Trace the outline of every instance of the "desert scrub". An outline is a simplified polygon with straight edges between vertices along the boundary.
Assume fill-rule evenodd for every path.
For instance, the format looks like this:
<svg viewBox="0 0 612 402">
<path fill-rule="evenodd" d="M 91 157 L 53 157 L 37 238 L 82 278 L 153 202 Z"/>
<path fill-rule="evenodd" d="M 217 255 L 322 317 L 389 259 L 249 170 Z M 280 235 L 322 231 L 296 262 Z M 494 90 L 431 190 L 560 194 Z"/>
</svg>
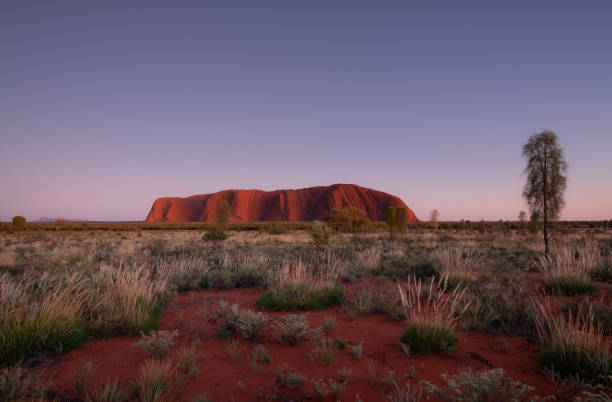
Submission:
<svg viewBox="0 0 612 402">
<path fill-rule="evenodd" d="M 269 364 L 273 361 L 269 354 L 267 350 L 264 346 L 260 345 L 256 345 L 253 349 L 250 354 L 252 361 L 256 362 L 257 363 L 262 363 Z"/>
<path fill-rule="evenodd" d="M 575 313 L 569 312 L 567 319 L 561 314 L 554 314 L 549 297 L 534 302 L 537 310 L 537 327 L 540 340 L 546 347 L 538 358 L 538 366 L 542 369 L 547 369 L 558 373 L 560 377 L 565 378 L 577 375 L 584 380 L 597 381 L 608 376 L 612 375 L 612 356 L 609 343 L 599 327 L 594 324 L 594 318 L 592 310 L 584 311 L 580 309 Z"/>
<path fill-rule="evenodd" d="M 405 388 L 401 388 L 395 383 L 393 391 L 389 394 L 383 394 L 384 400 L 390 402 L 420 402 L 423 398 L 423 388 L 421 384 L 413 388 L 409 382 L 403 387 Z"/>
<path fill-rule="evenodd" d="M 227 239 L 227 237 L 226 233 L 220 230 L 216 229 L 211 229 L 213 230 L 209 230 L 203 237 L 203 240 L 208 241 L 223 241 Z"/>
<path fill-rule="evenodd" d="M 316 220 L 312 222 L 310 230 L 313 245 L 318 249 L 323 249 L 329 245 L 331 231 L 329 227 L 324 222 L 316 221 Z"/>
<path fill-rule="evenodd" d="M 330 316 L 325 316 L 323 319 L 322 329 L 326 334 L 330 334 L 334 331 L 336 326 L 336 319 Z"/>
<path fill-rule="evenodd" d="M 40 374 L 35 374 L 19 366 L 5 367 L 0 372 L 0 401 L 23 400 L 31 400 L 27 398 L 41 397 L 41 400 L 49 384 Z"/>
<path fill-rule="evenodd" d="M 250 310 L 243 312 L 241 312 L 236 323 L 238 331 L 245 339 L 256 341 L 262 339 L 267 328 L 266 325 L 269 320 L 262 312 L 256 313 Z"/>
<path fill-rule="evenodd" d="M 162 266 L 156 266 L 157 275 L 151 276 L 151 268 L 144 265 L 129 266 L 121 265 L 117 267 L 104 265 L 91 279 L 91 290 L 88 308 L 91 315 L 90 319 L 92 328 L 98 333 L 108 333 L 114 331 L 131 335 L 156 329 L 158 324 L 157 319 L 161 312 L 161 305 L 171 298 L 174 293 L 171 288 L 168 278 L 168 273 L 161 270 Z"/>
<path fill-rule="evenodd" d="M 594 294 L 598 293 L 598 289 L 596 285 L 592 283 L 591 278 L 592 272 L 599 266 L 599 245 L 594 241 L 586 240 L 575 244 L 567 244 L 553 247 L 550 258 L 540 257 L 540 266 L 546 277 L 546 290 L 556 295 L 571 296 L 586 294 Z"/>
<path fill-rule="evenodd" d="M 17 282 L 6 276 L 0 276 L 0 365 L 7 365 L 20 362 L 27 357 L 35 353 L 60 353 L 81 345 L 87 338 L 87 325 L 83 310 L 87 295 L 86 285 L 80 274 L 73 274 L 59 280 L 48 278 L 44 282 L 32 283 Z"/>
<path fill-rule="evenodd" d="M 277 332 L 277 338 L 280 343 L 291 345 L 297 345 L 307 340 L 317 336 L 320 332 L 319 328 L 311 329 L 307 314 L 300 315 L 296 314 L 291 314 L 283 317 L 275 322 L 272 326 Z"/>
<path fill-rule="evenodd" d="M 128 389 L 123 387 L 119 382 L 117 378 L 106 380 L 97 387 L 92 390 L 87 400 L 94 402 L 120 402 L 129 401 L 130 393 Z"/>
<path fill-rule="evenodd" d="M 141 334 L 141 339 L 132 345 L 141 348 L 148 352 L 151 357 L 159 359 L 165 357 L 169 352 L 169 351 L 174 344 L 174 338 L 179 335 L 177 330 L 169 331 L 160 330 L 150 332 L 149 335 Z"/>
<path fill-rule="evenodd" d="M 403 320 L 406 318 L 399 293 L 397 291 L 397 286 L 392 282 L 384 278 L 382 278 L 375 283 L 367 282 L 360 284 L 358 288 L 353 295 L 344 306 L 345 311 L 352 319 L 357 315 L 366 315 L 378 313 L 385 314 L 395 320 Z"/>
<path fill-rule="evenodd" d="M 275 380 L 282 386 L 289 389 L 296 390 L 300 390 L 304 385 L 307 379 L 303 375 L 293 370 L 287 365 L 283 365 L 285 366 L 277 367 L 275 371 Z"/>
<path fill-rule="evenodd" d="M 505 376 L 504 369 L 493 369 L 479 373 L 475 373 L 470 370 L 453 376 L 442 374 L 442 378 L 445 384 L 443 386 L 439 386 L 426 382 L 426 390 L 428 394 L 435 396 L 444 401 L 466 402 L 471 401 L 530 401 L 528 395 L 533 388 L 519 381 L 514 381 L 509 377 Z"/>
<path fill-rule="evenodd" d="M 441 246 L 435 249 L 431 254 L 431 258 L 435 270 L 439 278 L 446 278 L 447 282 L 447 289 L 451 290 L 460 285 L 464 287 L 468 287 L 475 283 L 475 276 L 477 272 L 483 265 L 483 259 L 482 255 L 476 248 L 463 245 L 450 245 L 446 246 Z"/>
<path fill-rule="evenodd" d="M 238 331 L 238 319 L 240 318 L 241 312 L 238 304 L 234 304 L 229 306 L 226 300 L 220 300 L 218 305 L 216 318 L 218 321 L 218 334 L 220 338 L 224 339 L 229 337 L 233 333 Z"/>
<path fill-rule="evenodd" d="M 163 401 L 162 397 L 169 391 L 172 385 L 172 380 L 175 375 L 175 368 L 170 360 L 164 359 L 147 359 L 141 367 L 140 372 L 140 376 L 136 382 L 136 387 L 141 402 L 154 402 Z"/>
<path fill-rule="evenodd" d="M 454 332 L 458 320 L 455 315 L 465 293 L 465 287 L 461 290 L 457 288 L 451 292 L 445 293 L 445 289 L 442 281 L 429 280 L 429 286 L 423 287 L 423 282 L 410 278 L 405 286 L 398 284 L 398 288 L 407 318 L 407 326 L 400 337 L 400 341 L 405 351 L 412 353 L 426 353 L 448 351 L 453 349 L 457 341 Z"/>
<path fill-rule="evenodd" d="M 323 284 L 316 286 L 306 283 L 287 283 L 265 293 L 260 296 L 256 302 L 257 306 L 264 310 L 279 311 L 314 310 L 319 310 L 341 304 L 344 299 L 344 294 L 342 290 L 332 285 Z"/>
</svg>

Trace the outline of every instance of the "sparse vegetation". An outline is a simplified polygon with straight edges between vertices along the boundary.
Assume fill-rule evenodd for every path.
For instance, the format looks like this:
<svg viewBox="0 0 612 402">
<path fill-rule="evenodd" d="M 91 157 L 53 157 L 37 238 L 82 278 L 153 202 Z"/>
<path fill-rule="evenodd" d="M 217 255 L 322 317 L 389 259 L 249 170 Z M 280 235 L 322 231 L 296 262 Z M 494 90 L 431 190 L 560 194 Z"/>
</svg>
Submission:
<svg viewBox="0 0 612 402">
<path fill-rule="evenodd" d="M 426 389 L 429 395 L 433 395 L 444 401 L 466 402 L 471 401 L 530 401 L 529 393 L 533 388 L 519 381 L 515 381 L 505 375 L 504 369 L 494 369 L 478 373 L 470 371 L 464 372 L 453 376 L 449 376 L 443 373 L 442 378 L 445 384 L 441 387 L 427 382 Z"/>
<path fill-rule="evenodd" d="M 311 328 L 306 314 L 300 315 L 287 315 L 276 321 L 272 326 L 276 331 L 279 342 L 291 345 L 297 345 L 313 337 L 317 336 L 320 332 L 318 328 Z"/>
<path fill-rule="evenodd" d="M 134 346 L 138 346 L 148 352 L 151 357 L 159 359 L 165 357 L 169 352 L 171 347 L 174 346 L 174 338 L 178 336 L 178 330 L 168 331 L 159 330 L 150 332 L 149 335 L 141 334 L 141 338 L 138 342 L 134 343 Z"/>
<path fill-rule="evenodd" d="M 1 389 L 39 380 L 29 369 L 31 363 L 68 350 L 89 339 L 142 332 L 149 338 L 157 329 L 157 316 L 178 291 L 196 291 L 178 296 L 161 322 L 166 332 L 178 327 L 182 336 L 170 339 L 177 345 L 158 355 L 158 347 L 151 347 L 151 357 L 169 364 L 169 374 L 159 400 L 171 400 L 192 395 L 191 382 L 199 382 L 213 372 L 217 359 L 225 359 L 236 367 L 251 366 L 225 385 L 246 399 L 258 392 L 251 377 L 270 375 L 272 359 L 266 348 L 273 337 L 286 344 L 304 345 L 285 350 L 313 360 L 310 364 L 296 366 L 305 384 L 301 391 L 289 388 L 281 392 L 318 392 L 329 397 L 344 384 L 343 378 L 319 374 L 316 370 L 336 370 L 342 365 L 366 365 L 381 358 L 445 351 L 454 356 L 453 346 L 463 341 L 456 330 L 457 326 L 501 337 L 493 354 L 516 348 L 503 334 L 515 334 L 532 338 L 540 332 L 541 352 L 537 362 L 542 371 L 558 373 L 559 390 L 579 378 L 582 385 L 569 393 L 585 400 L 605 394 L 605 355 L 610 351 L 603 346 L 610 338 L 610 307 L 605 273 L 611 262 L 612 243 L 601 225 L 563 222 L 550 229 L 554 235 L 549 262 L 538 258 L 542 251 L 528 232 L 516 237 L 521 225 L 516 222 L 483 222 L 486 232 L 480 236 L 476 224 L 441 222 L 434 241 L 426 222 L 411 224 L 406 235 L 390 241 L 381 222 L 373 222 L 366 233 L 330 235 L 328 247 L 312 248 L 308 232 L 294 232 L 299 226 L 284 225 L 280 234 L 271 235 L 265 225 L 229 224 L 226 243 L 202 242 L 202 231 L 167 232 L 142 225 L 142 237 L 134 226 L 127 231 L 99 230 L 96 222 L 82 228 L 70 222 L 49 232 L 34 231 L 30 222 L 19 236 L 0 233 L 0 342 L 1 370 L 24 370 L 18 375 L 4 375 Z M 131 400 L 160 396 L 158 381 L 143 382 L 133 366 L 135 380 L 101 377 L 100 363 L 88 370 L 82 359 L 63 387 L 73 388 L 74 396 L 89 400 Z M 389 397 L 411 399 L 419 388 L 400 387 L 405 378 L 415 379 L 416 372 L 406 359 L 396 367 L 382 366 L 373 384 Z M 366 323 L 384 323 L 385 331 L 396 327 L 395 337 L 401 337 L 400 347 L 385 347 L 384 357 L 375 343 L 366 350 L 350 332 Z M 576 297 L 565 295 L 580 293 L 546 287 L 550 277 L 559 272 L 571 272 L 599 289 L 597 296 Z M 548 325 L 532 299 L 548 288 L 554 325 Z M 256 306 L 270 311 L 330 310 L 308 316 L 322 326 L 311 329 L 305 314 L 269 314 L 273 321 L 267 321 L 266 312 L 248 311 Z M 203 349 L 209 357 L 201 364 L 200 344 L 212 342 L 220 350 Z M 574 335 L 576 327 L 597 341 L 583 341 L 583 335 Z M 550 330 L 555 325 L 571 335 L 563 337 Z M 38 393 L 29 391 L 21 398 L 37 398 Z M 454 271 L 465 275 L 454 281 L 450 278 Z M 451 259 L 439 257 L 445 251 L 453 252 Z M 243 300 L 240 288 L 251 288 Z M 572 267 L 566 271 L 554 270 L 563 265 Z M 405 327 L 387 318 L 406 321 Z M 420 282 L 419 292 L 408 289 Z M 265 342 L 254 345 L 242 338 Z M 211 396 L 218 400 L 217 392 L 210 388 Z M 269 326 L 272 336 L 262 337 Z M 521 359 L 528 353 L 518 348 Z M 204 224 L 196 230 L 210 230 Z M 344 392 L 341 399 L 354 396 Z M 177 319 L 169 325 L 168 317 Z"/>
<path fill-rule="evenodd" d="M 583 311 L 581 309 L 575 313 L 570 312 L 567 318 L 560 314 L 554 314 L 550 298 L 545 298 L 535 302 L 537 310 L 537 327 L 541 342 L 547 346 L 538 358 L 538 365 L 543 369 L 545 368 L 556 372 L 563 378 L 577 375 L 584 380 L 597 381 L 608 376 L 612 375 L 612 355 L 609 344 L 599 327 L 595 325 L 592 310 Z"/>
<path fill-rule="evenodd" d="M 432 279 L 427 287 L 423 288 L 423 282 L 415 279 L 410 279 L 404 287 L 398 285 L 408 323 L 407 327 L 400 337 L 400 343 L 406 347 L 412 353 L 425 353 L 449 351 L 453 349 L 457 341 L 453 331 L 457 324 L 455 313 L 465 293 L 465 287 L 461 291 L 458 287 L 449 294 L 445 293 L 445 287 L 442 281 L 437 282 Z"/>
</svg>

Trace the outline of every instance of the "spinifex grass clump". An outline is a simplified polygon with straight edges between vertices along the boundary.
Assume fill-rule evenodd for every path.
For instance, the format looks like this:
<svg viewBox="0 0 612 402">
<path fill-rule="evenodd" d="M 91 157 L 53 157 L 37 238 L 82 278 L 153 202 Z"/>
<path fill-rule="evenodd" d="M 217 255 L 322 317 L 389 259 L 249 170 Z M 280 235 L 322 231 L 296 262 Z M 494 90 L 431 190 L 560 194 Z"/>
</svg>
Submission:
<svg viewBox="0 0 612 402">
<path fill-rule="evenodd" d="M 538 365 L 543 369 L 545 368 L 558 373 L 563 378 L 578 376 L 582 379 L 592 381 L 612 375 L 612 356 L 609 343 L 599 327 L 594 322 L 594 316 L 592 310 L 580 310 L 575 313 L 569 312 L 566 319 L 562 314 L 553 313 L 550 299 L 547 297 L 534 303 L 537 310 L 537 328 L 541 342 L 547 346 L 538 358 Z"/>
<path fill-rule="evenodd" d="M 463 245 L 449 245 L 439 247 L 433 251 L 431 256 L 436 273 L 440 278 L 445 277 L 447 281 L 446 286 L 449 290 L 461 285 L 463 287 L 470 286 L 475 283 L 475 275 L 477 271 L 482 265 L 482 255 L 476 248 Z"/>
<path fill-rule="evenodd" d="M 410 353 L 426 353 L 448 351 L 453 349 L 457 341 L 454 331 L 457 325 L 456 310 L 465 293 L 465 288 L 456 288 L 451 292 L 445 293 L 444 280 L 435 281 L 431 279 L 428 286 L 423 287 L 423 282 L 414 278 L 409 280 L 405 286 L 397 285 L 399 290 L 408 323 L 407 327 L 400 337 L 400 342 L 405 350 Z"/>
<path fill-rule="evenodd" d="M 257 299 L 256 304 L 264 310 L 283 311 L 306 310 L 319 310 L 336 305 L 341 304 L 344 299 L 344 294 L 342 290 L 336 287 L 330 277 L 336 277 L 338 273 L 326 273 L 320 272 L 316 275 L 309 271 L 306 265 L 299 261 L 292 266 L 286 265 L 279 271 L 275 281 L 278 284 L 273 289 L 263 294 Z"/>
<path fill-rule="evenodd" d="M 40 352 L 47 353 L 60 353 L 80 345 L 87 339 L 87 326 L 83 311 L 83 304 L 86 297 L 86 288 L 83 280 L 77 273 L 61 280 L 53 280 L 49 278 L 43 278 L 36 286 L 25 283 L 16 283 L 6 276 L 0 276 L 0 366 L 17 363 L 32 354 Z"/>
<path fill-rule="evenodd" d="M 541 256 L 540 263 L 546 277 L 546 290 L 554 294 L 568 296 L 587 294 L 594 294 L 598 292 L 598 288 L 591 280 L 591 274 L 599 265 L 599 245 L 594 241 L 590 240 L 586 240 L 572 245 L 567 244 L 555 247 L 551 250 L 551 255 L 547 258 Z"/>
</svg>

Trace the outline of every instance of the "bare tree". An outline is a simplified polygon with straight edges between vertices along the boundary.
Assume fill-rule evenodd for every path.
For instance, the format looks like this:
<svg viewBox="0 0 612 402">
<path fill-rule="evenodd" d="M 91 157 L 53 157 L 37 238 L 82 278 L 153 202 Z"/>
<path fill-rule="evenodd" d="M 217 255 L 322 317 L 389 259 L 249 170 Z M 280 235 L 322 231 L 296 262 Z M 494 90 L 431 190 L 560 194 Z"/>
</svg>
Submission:
<svg viewBox="0 0 612 402">
<path fill-rule="evenodd" d="M 566 188 L 566 176 L 567 164 L 564 160 L 562 148 L 557 144 L 557 135 L 548 130 L 541 133 L 532 135 L 524 146 L 522 154 L 527 160 L 527 165 L 524 172 L 528 178 L 523 191 L 523 195 L 526 199 L 532 212 L 543 218 L 543 227 L 545 251 L 545 257 L 549 258 L 549 242 L 548 229 L 549 221 L 557 220 L 564 205 L 563 195 Z"/>
<path fill-rule="evenodd" d="M 439 213 L 437 209 L 435 209 L 430 212 L 430 223 L 431 227 L 435 230 L 438 229 L 439 223 L 438 219 L 439 217 Z"/>
</svg>

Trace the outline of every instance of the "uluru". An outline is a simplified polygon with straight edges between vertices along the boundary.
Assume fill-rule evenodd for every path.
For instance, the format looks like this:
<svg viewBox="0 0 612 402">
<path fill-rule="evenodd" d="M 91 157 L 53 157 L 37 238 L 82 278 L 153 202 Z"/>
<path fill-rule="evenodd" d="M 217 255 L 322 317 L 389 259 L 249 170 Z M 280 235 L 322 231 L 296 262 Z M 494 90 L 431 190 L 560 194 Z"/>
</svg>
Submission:
<svg viewBox="0 0 612 402">
<path fill-rule="evenodd" d="M 147 222 L 208 222 L 216 220 L 216 210 L 221 200 L 225 200 L 230 204 L 232 221 L 254 222 L 259 221 L 309 221 L 321 219 L 333 209 L 352 208 L 363 210 L 372 221 L 382 221 L 387 207 L 406 208 L 409 221 L 414 222 L 418 221 L 413 211 L 398 197 L 384 192 L 362 187 L 352 184 L 335 184 L 330 186 L 319 186 L 306 188 L 269 191 L 257 190 L 225 190 L 214 193 L 195 195 L 188 197 L 164 197 L 156 199 L 146 219 Z"/>
</svg>

